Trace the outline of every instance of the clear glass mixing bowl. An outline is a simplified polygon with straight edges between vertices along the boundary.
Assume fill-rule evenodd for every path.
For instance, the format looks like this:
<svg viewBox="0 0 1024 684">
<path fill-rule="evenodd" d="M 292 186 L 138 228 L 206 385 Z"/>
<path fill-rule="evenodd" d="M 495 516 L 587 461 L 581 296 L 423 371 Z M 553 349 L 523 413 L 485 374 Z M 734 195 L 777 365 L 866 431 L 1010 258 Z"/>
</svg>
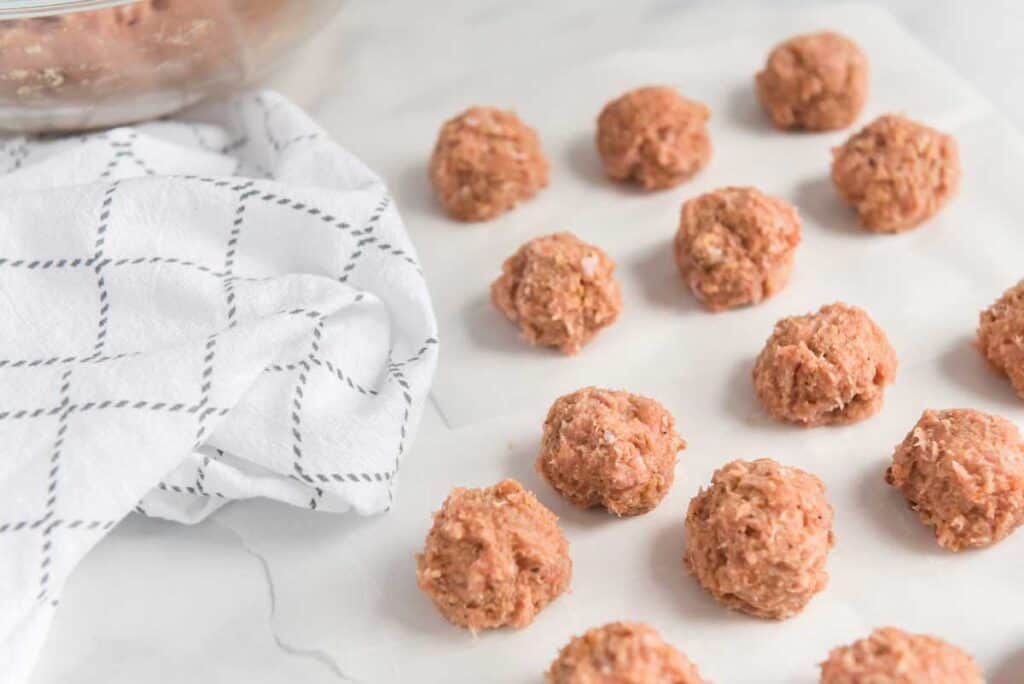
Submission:
<svg viewBox="0 0 1024 684">
<path fill-rule="evenodd" d="M 166 115 L 212 94 L 221 94 L 245 85 L 266 72 L 319 28 L 342 3 L 337 0 L 0 0 L 0 129 L 26 131 L 76 130 L 116 125 Z"/>
</svg>

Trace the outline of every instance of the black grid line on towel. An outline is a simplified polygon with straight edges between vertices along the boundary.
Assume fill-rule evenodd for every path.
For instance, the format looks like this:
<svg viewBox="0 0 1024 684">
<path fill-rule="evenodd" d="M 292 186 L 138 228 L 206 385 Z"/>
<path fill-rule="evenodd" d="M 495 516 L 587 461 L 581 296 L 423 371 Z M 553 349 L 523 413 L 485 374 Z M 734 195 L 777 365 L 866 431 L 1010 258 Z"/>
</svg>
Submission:
<svg viewBox="0 0 1024 684">
<path fill-rule="evenodd" d="M 100 211 L 100 218 L 94 248 L 94 254 L 90 261 L 95 274 L 99 295 L 100 313 L 94 350 L 94 356 L 101 356 L 106 341 L 108 318 L 110 306 L 109 295 L 103 274 L 104 264 L 100 263 L 103 258 L 105 243 L 111 215 L 114 196 L 120 184 L 116 181 L 108 187 L 103 196 Z"/>
<path fill-rule="evenodd" d="M 3 172 L 5 174 L 11 173 L 20 169 L 23 165 L 29 153 L 29 149 L 26 136 L 20 136 L 9 140 L 0 141 L 0 152 L 4 153 L 7 157 L 8 162 L 7 167 Z"/>
<path fill-rule="evenodd" d="M 45 517 L 30 521 L 24 520 L 13 522 L 0 523 L 0 534 L 18 532 L 24 530 L 37 530 L 44 525 L 48 525 L 54 529 L 61 528 L 73 530 L 108 530 L 117 524 L 118 520 L 98 520 L 76 519 L 68 520 L 58 519 L 51 522 Z"/>
<path fill-rule="evenodd" d="M 344 266 L 339 282 L 346 283 L 367 246 L 377 242 L 377 237 L 373 233 L 383 214 L 391 203 L 390 195 L 385 194 L 379 202 L 371 216 L 362 230 L 353 231 L 352 235 L 358 238 L 355 251 L 351 253 L 348 263 Z"/>
<path fill-rule="evenodd" d="M 198 413 L 196 444 L 201 443 L 205 419 L 213 414 L 226 415 L 229 409 L 209 405 L 217 333 L 206 338 L 200 400 L 192 404 L 132 399 L 109 399 L 76 403 L 71 397 L 71 379 L 77 365 L 110 363 L 142 354 L 138 350 L 105 355 L 111 304 L 107 283 L 109 269 L 145 265 L 177 265 L 223 280 L 230 327 L 235 325 L 233 286 L 238 281 L 267 281 L 277 276 L 239 276 L 234 273 L 234 258 L 248 201 L 258 201 L 305 214 L 356 238 L 356 245 L 337 279 L 344 283 L 370 247 L 412 266 L 422 275 L 420 267 L 410 252 L 379 240 L 374 231 L 392 200 L 385 193 L 361 230 L 353 230 L 351 225 L 319 207 L 272 192 L 253 189 L 254 181 L 241 182 L 222 179 L 190 177 L 241 193 L 224 263 L 223 269 L 183 258 L 152 256 L 114 258 L 105 256 L 104 250 L 112 211 L 120 181 L 113 181 L 102 196 L 94 254 L 89 257 L 12 258 L 0 256 L 0 267 L 34 269 L 90 268 L 95 272 L 99 299 L 99 316 L 92 354 L 0 360 L 0 368 L 63 367 L 60 401 L 54 406 L 0 410 L 0 421 L 57 416 L 58 425 L 52 451 L 48 485 L 47 511 L 41 519 L 0 523 L 0 533 L 28 530 L 43 531 L 45 556 L 41 562 L 40 599 L 45 601 L 53 548 L 53 533 L 58 529 L 104 531 L 116 525 L 116 520 L 55 519 L 61 456 L 71 416 L 76 413 L 106 410 L 136 410 Z M 380 389 L 363 386 L 329 360 L 319 357 L 325 322 L 320 312 L 296 309 L 282 313 L 320 318 L 312 333 L 310 358 L 298 363 L 273 367 L 267 370 L 301 370 L 297 378 L 297 397 L 300 411 L 305 382 L 314 367 L 323 369 L 353 391 L 370 396 L 379 395 Z M 100 176 L 108 178 L 127 162 L 149 176 L 157 173 L 135 151 L 137 133 L 124 131 L 90 136 L 89 140 L 105 140 L 113 154 Z M 388 483 L 395 477 L 395 468 L 385 472 L 312 472 L 299 470 L 298 479 L 315 486 L 311 507 L 316 508 L 327 483 Z M 404 450 L 412 401 L 401 369 L 423 357 L 436 340 L 430 337 L 417 353 L 404 361 L 389 365 L 389 376 L 399 382 L 406 405 L 400 428 L 396 468 Z M 266 135 L 277 153 L 322 136 L 318 133 L 298 135 L 291 138 L 277 137 L 271 127 L 272 108 L 260 99 L 265 115 Z M 217 457 L 205 456 L 197 469 L 195 485 L 189 487 L 160 483 L 160 489 L 194 495 L 225 497 L 222 493 L 205 491 L 205 468 Z M 8 156 L 10 171 L 19 168 L 30 153 L 24 138 L 0 146 L 0 153 Z M 238 136 L 216 149 L 203 139 L 201 131 L 193 125 L 192 131 L 200 147 L 223 154 L 249 144 L 249 136 Z M 301 444 L 301 415 L 300 414 L 298 439 Z M 141 503 L 134 510 L 146 513 Z"/>
<path fill-rule="evenodd" d="M 197 403 L 191 404 L 158 401 L 123 399 L 109 399 L 76 403 L 59 404 L 51 407 L 45 407 L 13 409 L 0 411 L 0 421 L 11 420 L 33 419 L 38 417 L 59 415 L 64 412 L 71 414 L 105 410 L 136 410 L 161 411 L 173 413 L 189 413 L 194 414 L 202 410 L 223 416 L 227 414 L 230 409 L 206 405 Z"/>
<path fill-rule="evenodd" d="M 95 136 L 95 138 L 105 140 L 111 149 L 111 156 L 100 175 L 101 179 L 112 177 L 123 161 L 129 161 L 146 176 L 154 176 L 158 173 L 143 159 L 137 154 L 134 147 L 139 135 L 134 131 L 122 131 L 112 131 L 103 135 Z M 83 144 L 89 140 L 83 136 L 78 139 Z"/>
<path fill-rule="evenodd" d="M 44 520 L 49 521 L 54 515 L 58 496 L 57 492 L 60 469 L 60 458 L 67 430 L 67 422 L 70 412 L 65 410 L 60 413 L 49 463 L 49 471 L 47 475 L 47 482 Z M 52 558 L 52 533 L 56 526 L 49 522 L 43 527 L 42 538 L 42 550 L 40 566 L 39 592 L 37 596 L 38 601 L 45 600 L 48 594 L 48 588 Z M 60 405 L 70 404 L 69 396 L 71 375 L 74 369 L 68 369 L 62 373 L 60 391 Z"/>
</svg>

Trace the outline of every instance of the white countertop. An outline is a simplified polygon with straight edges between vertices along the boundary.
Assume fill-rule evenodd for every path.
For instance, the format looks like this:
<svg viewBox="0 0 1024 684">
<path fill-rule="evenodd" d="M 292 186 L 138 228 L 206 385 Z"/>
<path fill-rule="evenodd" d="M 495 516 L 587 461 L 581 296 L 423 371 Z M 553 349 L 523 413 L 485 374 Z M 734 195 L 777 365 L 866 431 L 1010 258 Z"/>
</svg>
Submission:
<svg viewBox="0 0 1024 684">
<path fill-rule="evenodd" d="M 387 594 L 389 578 L 363 575 L 332 579 L 336 559 L 359 521 L 300 511 L 260 501 L 234 505 L 201 525 L 186 527 L 133 516 L 124 522 L 78 567 L 67 589 L 32 684 L 219 682 L 351 682 L 333 654 L 310 646 L 293 636 L 331 627 L 322 611 L 344 612 L 345 592 Z M 517 59 L 530 49 L 530 25 L 543 4 L 545 21 L 551 25 L 600 26 L 600 3 L 488 0 L 418 3 L 408 0 L 349 1 L 341 13 L 273 84 L 307 107 L 336 138 L 374 168 L 389 168 L 389 163 L 361 141 L 360 127 L 389 125 L 372 119 L 374 98 L 402 92 L 411 98 L 429 98 L 418 70 L 446 74 L 454 88 L 472 67 Z M 1013 0 L 967 3 L 954 0 L 905 0 L 873 3 L 889 7 L 909 29 L 1003 111 L 1020 130 L 1024 124 L 1024 44 L 1018 38 L 1024 22 L 1024 5 Z M 637 0 L 635 32 L 657 26 L 661 17 L 712 3 L 677 0 Z M 285 557 L 263 552 L 275 535 L 300 536 L 309 556 Z M 420 444 L 437 443 L 451 434 L 438 412 L 429 408 L 420 431 Z M 1008 684 L 1024 679 L 1023 652 L 989 672 L 993 684 Z M 388 178 L 401 208 L 404 199 L 402 178 Z M 333 95 L 334 106 L 323 107 L 325 92 Z M 297 630 L 296 615 L 308 623 Z M 732 3 L 718 2 L 723 13 Z M 421 455 L 415 447 L 407 459 Z"/>
</svg>

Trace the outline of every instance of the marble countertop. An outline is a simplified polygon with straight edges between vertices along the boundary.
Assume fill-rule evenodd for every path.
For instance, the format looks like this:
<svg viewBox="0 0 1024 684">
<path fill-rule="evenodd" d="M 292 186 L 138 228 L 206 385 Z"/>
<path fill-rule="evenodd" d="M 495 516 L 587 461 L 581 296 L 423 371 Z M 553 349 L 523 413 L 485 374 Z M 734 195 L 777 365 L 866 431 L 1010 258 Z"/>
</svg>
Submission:
<svg viewBox="0 0 1024 684">
<path fill-rule="evenodd" d="M 242 681 L 252 684 L 289 681 L 308 683 L 352 681 L 334 655 L 295 636 L 328 628 L 320 612 L 344 610 L 342 597 L 319 592 L 387 592 L 386 579 L 359 574 L 328 582 L 359 521 L 311 513 L 255 500 L 234 505 L 201 524 L 189 527 L 133 516 L 123 522 L 86 559 L 71 578 L 32 684 L 219 682 Z M 360 127 L 389 125 L 372 119 L 374 98 L 401 89 L 425 98 L 418 67 L 445 74 L 456 86 L 475 64 L 518 58 L 525 17 L 535 17 L 541 3 L 551 24 L 577 25 L 598 20 L 599 3 L 489 0 L 435 2 L 415 3 L 410 0 L 348 1 L 339 16 L 286 68 L 271 78 L 271 85 L 303 104 L 332 134 L 373 168 L 381 168 L 377 150 L 366 147 L 359 137 Z M 1017 128 L 1024 125 L 1024 46 L 1013 27 L 1024 26 L 1024 5 L 1014 0 L 968 3 L 951 0 L 901 0 L 872 3 L 888 7 L 911 31 L 1005 113 Z M 707 2 L 644 0 L 636 2 L 636 32 L 657 24 L 664 13 L 686 12 Z M 417 445 L 433 444 L 451 434 L 439 413 L 428 406 Z M 1002 665 L 994 684 L 1018 681 L 1024 674 L 1024 660 Z M 303 545 L 274 545 L 274 535 L 301 538 Z M 387 178 L 402 206 L 400 179 Z M 723 13 L 735 2 L 714 3 Z M 308 557 L 297 557 L 298 548 L 310 549 Z M 417 459 L 421 452 L 415 447 L 407 459 Z M 776 3 L 797 6 L 796 0 Z"/>
</svg>

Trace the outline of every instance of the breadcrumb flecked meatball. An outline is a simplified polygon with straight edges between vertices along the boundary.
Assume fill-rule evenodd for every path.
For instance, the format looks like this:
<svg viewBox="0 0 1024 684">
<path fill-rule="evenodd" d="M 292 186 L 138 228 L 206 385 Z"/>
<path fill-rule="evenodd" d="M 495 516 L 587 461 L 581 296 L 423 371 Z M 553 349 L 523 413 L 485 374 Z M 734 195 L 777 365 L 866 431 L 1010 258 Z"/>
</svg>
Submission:
<svg viewBox="0 0 1024 684">
<path fill-rule="evenodd" d="M 589 387 L 558 398 L 550 408 L 544 425 L 541 449 L 536 462 L 537 470 L 553 487 L 578 507 L 604 506 L 611 513 L 621 516 L 641 514 L 654 509 L 665 496 L 673 483 L 678 451 L 685 449 L 685 442 L 676 434 L 673 416 L 657 401 L 631 393 Z"/>
<path fill-rule="evenodd" d="M 581 636 L 574 637 L 560 652 L 546 674 L 548 684 L 706 684 L 697 668 L 688 658 L 662 639 L 656 630 L 645 624 L 633 622 L 614 622 L 588 631 Z"/>
<path fill-rule="evenodd" d="M 821 664 L 821 684 L 984 684 L 983 672 L 973 658 L 961 649 L 933 636 L 912 634 L 893 627 L 884 627 L 875 630 L 867 637 L 851 644 L 833 649 L 825 662 Z"/>
<path fill-rule="evenodd" d="M 939 411 L 927 410 L 895 451 L 892 464 L 886 471 L 886 481 L 901 491 L 925 524 L 933 527 L 940 546 L 952 551 L 990 546 L 1012 533 L 1024 520 L 1024 440 L 1016 426 L 1004 418 L 970 409 L 953 409 Z"/>
<path fill-rule="evenodd" d="M 692 176 L 707 164 L 711 155 L 711 142 L 706 126 L 711 114 L 705 105 L 682 96 L 672 87 L 648 86 L 630 91 L 607 104 L 600 113 L 597 124 L 596 145 L 607 175 L 614 180 L 633 182 L 648 190 L 663 189 L 675 186 Z"/>
<path fill-rule="evenodd" d="M 715 471 L 710 486 L 701 490 L 690 502 L 685 525 L 687 540 L 685 565 L 701 585 L 726 607 L 762 618 L 783 619 L 799 613 L 816 593 L 827 585 L 826 558 L 833 544 L 832 520 L 833 512 L 825 496 L 825 487 L 817 477 L 799 469 L 783 466 L 769 458 L 751 462 L 736 460 Z"/>
<path fill-rule="evenodd" d="M 779 129 L 818 131 L 846 128 L 855 120 L 867 98 L 869 83 L 868 61 L 861 49 L 849 38 L 834 32 L 823 32 L 793 37 L 775 47 L 769 55 L 764 69 L 755 76 L 757 97 L 775 125 Z"/>
<path fill-rule="evenodd" d="M 501 275 L 491 286 L 492 301 L 511 321 L 518 324 L 525 339 L 532 344 L 558 348 L 566 354 L 575 354 L 599 331 L 616 320 L 621 309 L 621 290 L 614 277 L 615 263 L 602 249 L 582 241 L 571 233 L 564 232 L 531 240 L 504 262 Z"/>
<path fill-rule="evenodd" d="M 753 377 L 756 394 L 769 414 L 778 419 L 808 426 L 847 424 L 868 418 L 879 411 L 883 403 L 885 386 L 894 380 L 897 367 L 896 354 L 883 331 L 862 309 L 842 303 L 823 306 L 817 313 L 784 318 L 778 322 L 755 363 Z"/>
<path fill-rule="evenodd" d="M 486 221 L 501 214 L 533 196 L 548 184 L 549 167 L 536 132 L 521 121 L 515 113 L 491 107 L 474 106 L 444 124 L 439 134 L 429 166 L 429 176 L 437 196 L 450 216 L 461 221 Z"/>
<path fill-rule="evenodd" d="M 961 175 L 958 148 L 954 138 L 900 115 L 885 115 L 875 120 L 833 151 L 831 177 L 839 195 L 856 209 L 861 225 L 869 231 L 881 233 L 898 233 L 914 228 L 937 213 L 957 191 Z"/>
<path fill-rule="evenodd" d="M 978 331 L 978 348 L 991 365 L 1009 378 L 1020 397 L 1024 399 L 1024 279 L 1006 292 L 990 307 L 981 313 Z"/>
<path fill-rule="evenodd" d="M 558 525 L 557 517 L 515 480 L 508 479 L 483 489 L 454 488 L 435 516 L 423 553 L 417 556 L 417 578 L 419 586 L 430 597 L 441 614 L 452 623 L 474 631 L 507 626 L 522 628 L 531 623 L 538 613 L 568 588 L 572 567 L 567 541 Z"/>
<path fill-rule="evenodd" d="M 795 251 L 801 240 L 801 223 L 796 209 L 784 201 L 748 187 L 728 187 L 693 198 L 682 205 L 680 224 L 675 241 L 675 258 L 682 277 L 694 294 L 708 310 L 717 311 L 758 303 L 782 289 L 789 279 Z"/>
</svg>

